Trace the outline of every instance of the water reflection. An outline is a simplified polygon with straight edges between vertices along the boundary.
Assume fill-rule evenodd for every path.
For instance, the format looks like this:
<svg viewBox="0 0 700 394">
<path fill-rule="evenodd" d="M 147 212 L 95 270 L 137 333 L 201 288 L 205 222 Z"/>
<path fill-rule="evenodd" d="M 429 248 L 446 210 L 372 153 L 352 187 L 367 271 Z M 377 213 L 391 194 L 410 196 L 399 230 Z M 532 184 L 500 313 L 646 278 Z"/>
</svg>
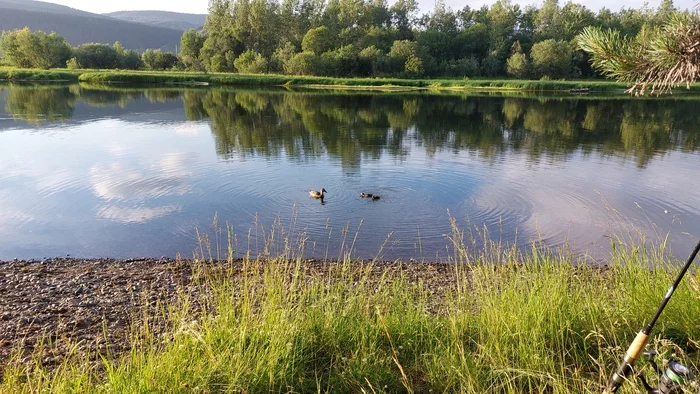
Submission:
<svg viewBox="0 0 700 394">
<path fill-rule="evenodd" d="M 66 86 L 6 86 L 5 111 L 13 117 L 35 125 L 71 119 L 78 101 L 93 107 L 125 107 L 128 103 L 145 98 L 152 104 L 181 100 L 187 119 L 194 121 L 209 120 L 216 143 L 217 153 L 223 157 L 253 155 L 274 157 L 284 153 L 292 158 L 308 160 L 326 153 L 339 160 L 346 167 L 360 166 L 363 157 L 373 160 L 384 154 L 399 157 L 406 156 L 405 139 L 415 139 L 430 156 L 439 151 L 472 152 L 492 161 L 507 150 L 526 153 L 531 160 L 547 159 L 564 160 L 578 150 L 585 153 L 598 152 L 606 156 L 633 157 L 639 167 L 643 167 L 656 156 L 675 150 L 690 152 L 697 151 L 700 132 L 696 115 L 700 109 L 700 99 L 633 99 L 617 96 L 613 98 L 559 97 L 542 98 L 398 93 L 377 95 L 344 93 L 331 95 L 319 92 L 298 92 L 213 89 L 132 88 L 116 89 L 107 87 L 70 85 Z"/>
<path fill-rule="evenodd" d="M 331 191 L 325 205 L 297 206 L 299 226 L 316 244 L 327 238 L 329 230 L 366 222 L 360 255 L 372 256 L 390 232 L 398 240 L 387 257 L 415 257 L 419 237 L 422 256 L 444 255 L 449 214 L 459 218 L 465 226 L 486 227 L 506 240 L 536 238 L 555 246 L 573 242 L 583 245 L 605 242 L 606 236 L 635 229 L 656 238 L 668 234 L 698 234 L 698 197 L 683 189 L 683 184 L 697 172 L 700 98 L 634 99 L 623 96 L 609 97 L 445 94 L 422 92 L 372 94 L 352 92 L 290 91 L 283 89 L 203 89 L 111 87 L 87 85 L 27 86 L 0 87 L 5 115 L 0 114 L 0 202 L 5 208 L 1 214 L 0 232 L 8 236 L 8 243 L 0 242 L 0 257 L 13 257 L 33 248 L 51 253 L 120 255 L 125 244 L 136 255 L 153 254 L 152 244 L 161 243 L 158 254 L 186 253 L 192 246 L 191 233 L 216 213 L 245 227 L 257 219 L 269 222 L 305 199 L 307 189 L 324 187 Z M 70 241 L 42 249 L 42 237 L 61 239 L 71 225 L 98 240 L 110 239 L 111 247 L 87 246 L 88 241 Z M 367 204 L 358 197 L 359 190 L 382 193 L 381 204 Z M 143 240 L 133 249 L 135 238 Z"/>
</svg>

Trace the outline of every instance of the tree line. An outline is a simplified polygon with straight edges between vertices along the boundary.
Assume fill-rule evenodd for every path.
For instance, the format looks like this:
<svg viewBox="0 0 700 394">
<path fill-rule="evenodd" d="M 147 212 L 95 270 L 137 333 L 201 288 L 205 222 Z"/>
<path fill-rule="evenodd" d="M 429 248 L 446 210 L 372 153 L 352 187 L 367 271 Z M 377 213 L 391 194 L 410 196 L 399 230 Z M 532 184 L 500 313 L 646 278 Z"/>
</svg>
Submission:
<svg viewBox="0 0 700 394">
<path fill-rule="evenodd" d="M 419 16 L 417 0 L 397 0 L 390 7 L 385 0 L 211 0 L 206 24 L 202 30 L 190 30 L 183 34 L 178 55 L 151 49 L 140 55 L 119 45 L 87 44 L 72 48 L 59 35 L 33 32 L 26 29 L 3 33 L 0 44 L 4 62 L 19 67 L 119 68 L 124 69 L 174 69 L 210 72 L 270 73 L 300 75 L 424 78 L 451 77 L 579 78 L 600 76 L 590 65 L 589 53 L 577 49 L 577 35 L 590 26 L 619 31 L 622 36 L 639 36 L 664 24 L 671 16 L 679 13 L 672 0 L 663 0 L 658 8 L 623 8 L 616 13 L 604 8 L 596 13 L 582 5 L 570 1 L 562 5 L 556 0 L 544 0 L 541 6 L 522 7 L 507 0 L 499 0 L 490 6 L 473 9 L 467 6 L 459 10 L 452 9 L 439 0 L 431 12 Z"/>
<path fill-rule="evenodd" d="M 454 77 L 580 78 L 599 75 L 590 66 L 588 53 L 577 50 L 576 36 L 588 26 L 614 29 L 626 36 L 636 36 L 663 24 L 670 16 L 679 12 L 671 0 L 663 0 L 658 8 L 624 8 L 616 13 L 604 8 L 596 13 L 582 5 L 570 1 L 562 5 L 558 0 L 544 0 L 540 6 L 522 7 L 507 0 L 498 0 L 490 6 L 473 9 L 468 6 L 456 11 L 446 6 L 443 0 L 438 0 L 431 12 L 419 16 L 417 0 L 396 0 L 391 6 L 384 0 L 211 0 L 208 18 L 203 31 L 187 31 L 182 39 L 180 57 L 186 68 L 213 72 L 274 73 L 333 76 Z"/>
<path fill-rule="evenodd" d="M 3 31 L 0 37 L 0 62 L 14 67 L 47 69 L 51 68 L 88 69 L 132 69 L 166 70 L 177 68 L 180 63 L 178 56 L 172 53 L 149 49 L 140 54 L 133 50 L 126 49 L 118 41 L 112 45 L 96 43 L 88 43 L 73 47 L 62 37 L 54 32 L 48 34 L 41 31 L 32 31 L 26 28 L 9 31 Z"/>
</svg>

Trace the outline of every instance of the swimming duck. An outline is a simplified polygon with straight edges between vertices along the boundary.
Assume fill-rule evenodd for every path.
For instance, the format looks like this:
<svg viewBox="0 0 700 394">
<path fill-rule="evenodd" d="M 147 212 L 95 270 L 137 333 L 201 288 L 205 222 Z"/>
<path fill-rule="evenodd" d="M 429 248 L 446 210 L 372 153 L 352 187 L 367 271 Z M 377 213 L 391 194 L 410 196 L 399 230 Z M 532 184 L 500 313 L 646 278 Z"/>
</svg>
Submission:
<svg viewBox="0 0 700 394">
<path fill-rule="evenodd" d="M 327 193 L 327 192 L 324 187 L 319 191 L 309 191 L 309 193 L 310 197 L 318 199 L 324 199 L 325 193 Z"/>
<path fill-rule="evenodd" d="M 373 195 L 372 194 L 371 199 L 377 201 L 375 200 L 380 200 L 381 197 L 377 195 Z"/>
<path fill-rule="evenodd" d="M 373 198 L 373 194 L 369 193 L 362 193 L 360 194 L 361 198 Z"/>
</svg>

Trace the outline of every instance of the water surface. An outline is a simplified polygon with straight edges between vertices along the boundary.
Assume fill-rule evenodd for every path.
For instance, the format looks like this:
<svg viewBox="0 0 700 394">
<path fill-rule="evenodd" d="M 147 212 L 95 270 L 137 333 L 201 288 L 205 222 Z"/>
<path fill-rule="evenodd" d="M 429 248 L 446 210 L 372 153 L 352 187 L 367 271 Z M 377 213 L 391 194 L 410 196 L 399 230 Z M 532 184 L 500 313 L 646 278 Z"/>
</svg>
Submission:
<svg viewBox="0 0 700 394">
<path fill-rule="evenodd" d="M 210 233 L 212 219 L 235 226 L 237 252 L 264 250 L 262 238 L 277 221 L 286 231 L 275 239 L 303 240 L 308 257 L 335 257 L 352 246 L 355 257 L 443 259 L 450 257 L 450 219 L 478 239 L 486 229 L 489 238 L 526 246 L 531 239 L 550 247 L 568 246 L 581 253 L 603 256 L 613 236 L 642 235 L 655 242 L 667 236 L 675 253 L 685 255 L 700 232 L 700 194 L 695 183 L 700 173 L 700 98 L 682 95 L 664 99 L 640 99 L 625 97 L 468 95 L 424 93 L 371 93 L 232 89 L 114 88 L 95 86 L 12 86 L 0 86 L 0 259 L 58 256 L 103 257 L 190 256 L 198 246 L 195 229 Z M 308 190 L 324 187 L 329 193 L 323 204 L 308 197 Z M 379 202 L 359 198 L 362 191 L 381 195 Z"/>
</svg>

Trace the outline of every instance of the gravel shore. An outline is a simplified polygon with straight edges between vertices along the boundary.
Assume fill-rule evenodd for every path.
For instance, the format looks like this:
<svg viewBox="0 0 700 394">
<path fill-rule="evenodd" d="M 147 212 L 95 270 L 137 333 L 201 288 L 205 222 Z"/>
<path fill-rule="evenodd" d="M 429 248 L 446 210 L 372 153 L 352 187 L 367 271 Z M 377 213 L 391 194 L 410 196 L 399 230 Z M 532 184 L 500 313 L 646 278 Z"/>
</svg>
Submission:
<svg viewBox="0 0 700 394">
<path fill-rule="evenodd" d="M 49 367 L 56 364 L 69 353 L 71 344 L 77 344 L 77 353 L 107 354 L 118 355 L 129 350 L 129 333 L 132 326 L 139 323 L 139 317 L 162 302 L 174 299 L 183 292 L 197 297 L 202 288 L 193 278 L 193 266 L 190 262 L 164 259 L 115 260 L 111 259 L 49 259 L 40 260 L 0 262 L 0 371 L 10 360 L 11 354 L 22 349 L 26 362 L 41 339 L 50 341 L 54 350 L 41 355 L 43 364 Z M 454 284 L 454 268 L 448 265 L 438 264 L 420 264 L 378 263 L 373 266 L 377 274 L 386 270 L 403 271 L 408 280 L 424 283 L 434 293 L 443 293 Z M 303 264 L 305 275 L 312 276 L 324 273 L 332 263 L 308 261 Z M 204 270 L 231 272 L 235 275 L 240 274 L 240 262 L 236 262 L 232 268 L 225 263 L 205 264 Z"/>
</svg>

